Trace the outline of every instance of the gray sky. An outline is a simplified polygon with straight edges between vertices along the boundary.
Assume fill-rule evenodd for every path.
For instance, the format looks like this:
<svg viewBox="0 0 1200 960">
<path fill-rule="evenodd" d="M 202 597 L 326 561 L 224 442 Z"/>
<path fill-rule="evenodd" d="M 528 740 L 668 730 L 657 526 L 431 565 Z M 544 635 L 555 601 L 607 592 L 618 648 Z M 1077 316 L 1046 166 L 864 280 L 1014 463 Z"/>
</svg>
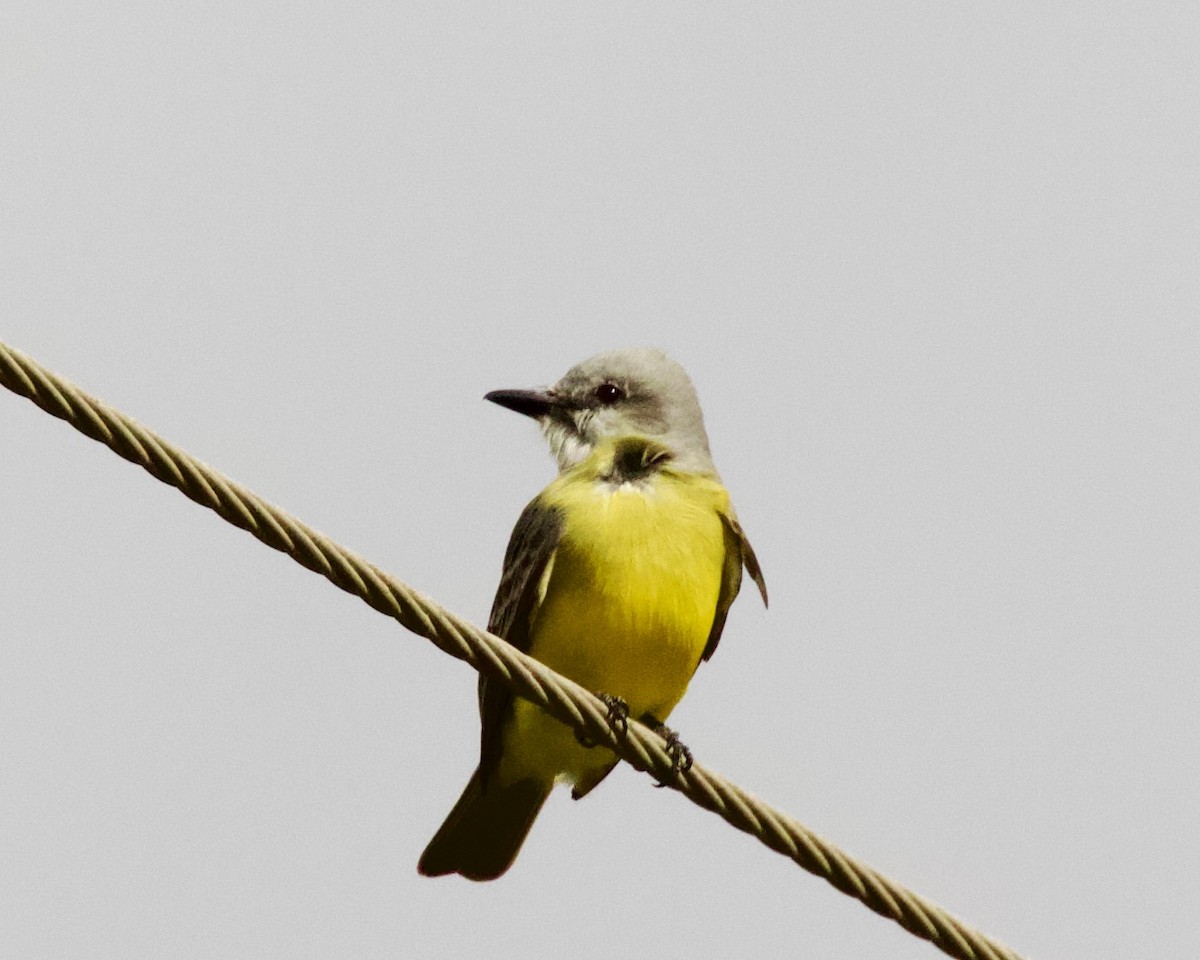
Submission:
<svg viewBox="0 0 1200 960">
<path fill-rule="evenodd" d="M 694 4 L 271 4 L 9 3 L 0 12 L 0 336 L 464 615 L 485 620 L 510 525 L 553 470 L 532 425 L 480 400 L 487 389 L 545 383 L 599 348 L 660 344 L 689 368 L 702 396 L 716 458 L 768 576 L 770 612 L 747 591 L 673 721 L 699 758 L 880 869 L 1033 957 L 1191 957 L 1200 931 L 1199 506 L 1200 17 L 1186 4 Z M 429 956 L 932 958 L 935 950 L 627 768 L 582 803 L 553 796 L 512 872 L 493 885 L 419 879 L 415 860 L 475 766 L 474 673 L 7 392 L 0 412 L 0 954 L 24 958 Z"/>
</svg>

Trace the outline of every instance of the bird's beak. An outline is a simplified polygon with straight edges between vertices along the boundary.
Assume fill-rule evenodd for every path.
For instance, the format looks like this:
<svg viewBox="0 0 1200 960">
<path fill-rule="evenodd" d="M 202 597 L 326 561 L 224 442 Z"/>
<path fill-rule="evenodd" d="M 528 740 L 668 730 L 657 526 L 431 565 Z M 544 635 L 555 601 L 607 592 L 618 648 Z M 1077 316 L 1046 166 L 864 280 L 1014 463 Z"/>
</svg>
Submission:
<svg viewBox="0 0 1200 960">
<path fill-rule="evenodd" d="M 549 414 L 556 404 L 553 396 L 548 390 L 529 390 L 508 389 L 491 391 L 483 398 L 516 412 L 538 419 Z"/>
</svg>

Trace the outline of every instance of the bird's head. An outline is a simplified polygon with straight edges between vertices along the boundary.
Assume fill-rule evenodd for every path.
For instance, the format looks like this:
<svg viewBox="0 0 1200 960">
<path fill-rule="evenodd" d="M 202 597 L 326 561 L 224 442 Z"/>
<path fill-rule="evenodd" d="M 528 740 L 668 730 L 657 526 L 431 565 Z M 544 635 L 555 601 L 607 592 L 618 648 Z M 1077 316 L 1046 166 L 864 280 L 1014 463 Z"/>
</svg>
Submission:
<svg viewBox="0 0 1200 960">
<path fill-rule="evenodd" d="M 715 474 L 700 406 L 692 383 L 683 368 L 657 349 L 631 348 L 600 353 L 574 366 L 554 385 L 546 389 L 492 391 L 484 398 L 537 420 L 562 471 L 584 460 L 602 438 L 634 434 L 655 439 L 669 449 L 675 465 L 683 471 Z"/>
</svg>

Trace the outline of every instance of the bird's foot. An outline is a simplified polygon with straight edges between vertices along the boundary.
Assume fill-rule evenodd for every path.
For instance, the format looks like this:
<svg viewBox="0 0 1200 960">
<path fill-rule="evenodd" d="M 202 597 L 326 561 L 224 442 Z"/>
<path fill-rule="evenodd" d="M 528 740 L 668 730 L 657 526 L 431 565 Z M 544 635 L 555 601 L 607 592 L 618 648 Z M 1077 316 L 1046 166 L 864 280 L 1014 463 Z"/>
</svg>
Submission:
<svg viewBox="0 0 1200 960">
<path fill-rule="evenodd" d="M 679 738 L 678 734 L 652 715 L 647 714 L 641 720 L 665 740 L 665 749 L 673 764 L 673 770 L 676 774 L 685 772 L 693 766 L 693 757 L 691 751 Z M 656 786 L 661 787 L 666 785 L 659 782 Z"/>
<path fill-rule="evenodd" d="M 629 706 L 624 699 L 607 693 L 599 692 L 595 695 L 605 704 L 607 720 L 611 728 L 619 738 L 623 738 L 627 733 L 628 728 Z M 596 746 L 596 742 L 582 734 L 577 732 L 576 739 L 583 746 L 589 748 Z"/>
</svg>

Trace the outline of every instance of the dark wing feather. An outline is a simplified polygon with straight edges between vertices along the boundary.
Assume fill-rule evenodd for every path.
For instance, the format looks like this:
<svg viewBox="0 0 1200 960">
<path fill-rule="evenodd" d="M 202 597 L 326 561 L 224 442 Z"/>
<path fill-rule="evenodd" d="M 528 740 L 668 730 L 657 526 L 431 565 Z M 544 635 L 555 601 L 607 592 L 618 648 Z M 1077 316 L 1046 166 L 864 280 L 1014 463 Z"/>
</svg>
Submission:
<svg viewBox="0 0 1200 960">
<path fill-rule="evenodd" d="M 556 550 L 562 529 L 561 517 L 556 510 L 543 506 L 537 497 L 522 512 L 513 530 L 505 555 L 502 574 L 489 619 L 488 630 L 523 652 L 528 652 L 530 644 L 530 622 L 542 577 Z M 508 687 L 481 674 L 478 691 L 481 720 L 481 750 L 480 771 L 484 784 L 500 759 L 502 723 L 512 701 L 512 694 Z"/>
<path fill-rule="evenodd" d="M 766 607 L 768 600 L 765 582 L 755 554 L 738 521 L 733 515 L 722 511 L 720 515 L 724 529 L 725 555 L 720 590 L 712 627 L 701 660 L 706 661 L 713 655 L 719 643 L 730 606 L 740 590 L 743 565 L 757 585 Z"/>
</svg>

